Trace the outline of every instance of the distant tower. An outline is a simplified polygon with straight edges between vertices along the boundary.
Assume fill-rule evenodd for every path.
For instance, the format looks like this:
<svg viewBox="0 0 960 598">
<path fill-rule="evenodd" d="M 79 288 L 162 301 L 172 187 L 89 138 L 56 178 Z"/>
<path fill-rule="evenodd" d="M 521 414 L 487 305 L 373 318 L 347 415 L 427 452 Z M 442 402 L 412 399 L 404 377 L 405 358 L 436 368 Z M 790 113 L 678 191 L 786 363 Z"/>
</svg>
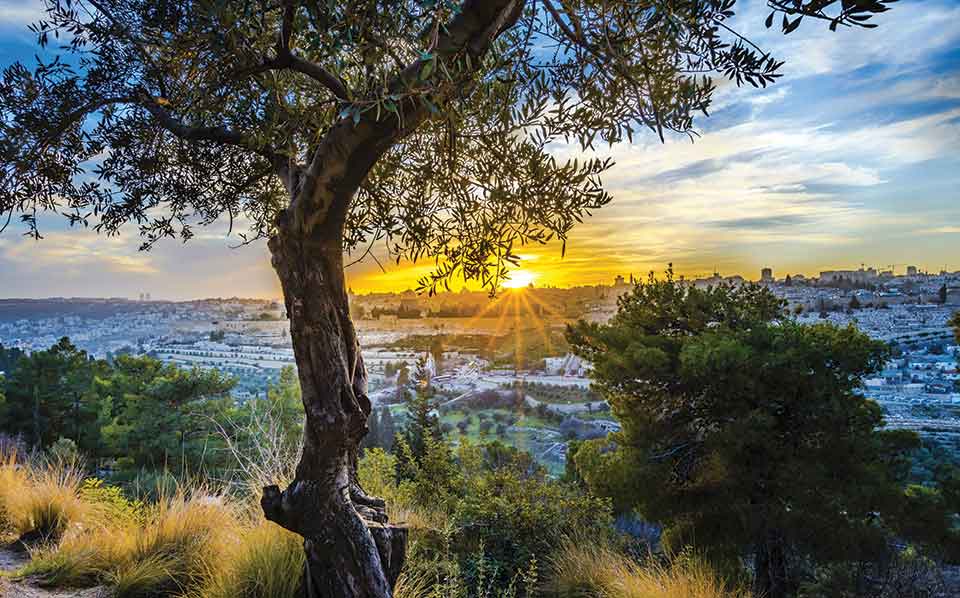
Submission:
<svg viewBox="0 0 960 598">
<path fill-rule="evenodd" d="M 918 270 L 916 266 L 907 266 L 907 276 L 916 276 L 918 272 Z"/>
<path fill-rule="evenodd" d="M 625 280 L 623 276 L 621 275 L 617 275 L 615 279 L 615 286 L 622 286 L 625 284 Z"/>
<path fill-rule="evenodd" d="M 151 296 L 149 292 L 145 293 L 145 299 L 146 301 L 150 301 L 151 300 Z"/>
<path fill-rule="evenodd" d="M 140 293 L 139 296 L 139 301 L 143 302 L 144 300 L 144 293 Z"/>
<path fill-rule="evenodd" d="M 772 268 L 766 267 L 761 269 L 761 282 L 769 283 L 774 281 Z"/>
</svg>

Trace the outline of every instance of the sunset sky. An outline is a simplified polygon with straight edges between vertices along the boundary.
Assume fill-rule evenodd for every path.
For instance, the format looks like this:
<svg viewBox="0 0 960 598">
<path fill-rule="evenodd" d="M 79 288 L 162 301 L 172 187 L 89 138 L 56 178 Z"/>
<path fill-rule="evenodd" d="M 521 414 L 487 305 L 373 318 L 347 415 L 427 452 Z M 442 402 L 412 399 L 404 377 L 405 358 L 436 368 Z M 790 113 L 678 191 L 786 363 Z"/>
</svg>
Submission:
<svg viewBox="0 0 960 598">
<path fill-rule="evenodd" d="M 574 231 L 562 260 L 559 244 L 524 248 L 520 281 L 563 286 L 611 281 L 615 275 L 661 270 L 671 261 L 679 272 L 693 276 L 714 271 L 757 278 L 761 267 L 771 266 L 777 275 L 865 265 L 902 270 L 909 264 L 932 270 L 960 270 L 960 4 L 954 0 L 904 0 L 876 19 L 879 29 L 829 32 L 824 24 L 807 22 L 789 37 L 764 28 L 765 2 L 739 2 L 734 26 L 785 62 L 783 79 L 768 89 L 738 88 L 721 82 L 711 117 L 698 120 L 699 140 L 669 139 L 663 145 L 650 133 L 599 153 L 613 156 L 618 164 L 603 178 L 615 201 Z M 42 221 L 47 237 L 40 243 L 24 238 L 13 224 L 0 238 L 0 297 L 85 296 L 132 296 L 149 291 L 154 298 L 180 299 L 213 296 L 279 296 L 279 289 L 263 244 L 230 250 L 240 240 L 225 237 L 226 226 L 212 227 L 185 246 L 170 240 L 149 253 L 139 253 L 135 228 L 114 239 L 67 227 L 53 218 Z M 34 38 L 25 27 L 39 16 L 39 4 L 27 0 L 0 0 L 0 66 L 18 60 L 32 62 Z M 430 265 L 385 265 L 385 274 L 372 262 L 351 267 L 347 274 L 355 291 L 411 289 Z M 559 156 L 573 155 L 575 148 L 557 147 Z"/>
</svg>

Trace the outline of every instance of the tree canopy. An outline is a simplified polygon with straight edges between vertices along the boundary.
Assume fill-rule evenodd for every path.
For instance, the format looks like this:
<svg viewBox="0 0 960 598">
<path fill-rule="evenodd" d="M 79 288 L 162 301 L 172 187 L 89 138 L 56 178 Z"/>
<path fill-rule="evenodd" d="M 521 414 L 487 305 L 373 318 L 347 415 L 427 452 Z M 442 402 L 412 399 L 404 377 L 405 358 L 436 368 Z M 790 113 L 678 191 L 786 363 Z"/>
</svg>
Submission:
<svg viewBox="0 0 960 598">
<path fill-rule="evenodd" d="M 18 216 L 28 235 L 40 239 L 42 214 L 63 214 L 69 222 L 112 234 L 129 222 L 138 226 L 146 249 L 164 237 L 191 239 L 195 227 L 223 219 L 249 229 L 240 234 L 247 243 L 265 237 L 282 287 L 306 416 L 303 453 L 294 480 L 285 490 L 267 485 L 261 501 L 266 518 L 306 537 L 305 587 L 310 595 L 388 597 L 403 560 L 406 532 L 401 526 L 388 526 L 385 505 L 359 488 L 356 458 L 372 407 L 343 274 L 345 252 L 367 256 L 378 241 L 398 260 L 433 260 L 434 268 L 418 284 L 431 293 L 454 277 L 477 280 L 496 291 L 521 245 L 566 239 L 573 225 L 611 200 L 599 179 L 612 162 L 589 154 L 600 144 L 630 140 L 639 131 L 693 136 L 693 115 L 709 112 L 715 74 L 742 84 L 765 86 L 778 78 L 781 63 L 729 26 L 736 0 L 279 0 L 45 0 L 46 16 L 32 27 L 46 53 L 33 70 L 17 62 L 4 69 L 0 83 L 0 216 Z M 831 27 L 865 25 L 892 0 L 769 0 L 768 28 L 779 14 L 784 34 L 796 29 L 804 17 L 829 20 Z M 565 144 L 579 157 L 561 158 Z"/>
<path fill-rule="evenodd" d="M 759 592 L 779 597 L 798 584 L 793 562 L 798 557 L 820 562 L 869 560 L 884 550 L 890 523 L 901 514 L 910 452 L 918 443 L 912 431 L 883 431 L 882 407 L 860 394 L 862 378 L 881 369 L 889 353 L 888 347 L 851 327 L 797 324 L 783 313 L 783 303 L 764 287 L 753 285 L 700 288 L 673 280 L 669 275 L 665 280 L 651 280 L 620 299 L 618 313 L 605 325 L 581 323 L 568 332 L 575 352 L 595 363 L 595 382 L 623 427 L 608 440 L 586 442 L 574 456 L 581 476 L 598 491 L 614 498 L 620 509 L 636 508 L 644 517 L 665 525 L 665 541 L 678 547 L 691 542 L 722 555 L 753 553 Z"/>
<path fill-rule="evenodd" d="M 420 284 L 430 290 L 457 274 L 496 286 L 519 245 L 565 238 L 574 224 L 610 200 L 598 178 L 612 163 L 598 158 L 559 160 L 550 150 L 563 142 L 586 149 L 631 138 L 641 130 L 694 135 L 693 115 L 708 112 L 716 74 L 759 87 L 776 80 L 782 63 L 730 28 L 735 0 L 538 1 L 354 0 L 343 2 L 297 1 L 45 0 L 47 15 L 32 27 L 45 51 L 35 69 L 16 62 L 5 69 L 0 82 L 0 216 L 18 216 L 27 234 L 41 238 L 43 213 L 63 214 L 70 222 L 113 234 L 127 222 L 138 226 L 146 249 L 163 237 L 191 238 L 195 227 L 223 219 L 247 226 L 246 241 L 274 235 L 281 211 L 288 211 L 295 230 L 310 231 L 333 212 L 344 222 L 344 249 L 364 254 L 373 242 L 382 241 L 396 259 L 436 259 L 437 269 Z M 828 19 L 831 25 L 872 27 L 871 16 L 886 10 L 888 0 L 770 1 L 769 28 L 779 14 L 784 33 L 796 29 L 803 17 Z M 310 190 L 332 179 L 347 193 L 335 201 L 311 196 Z M 329 172 L 334 154 L 348 162 Z"/>
</svg>

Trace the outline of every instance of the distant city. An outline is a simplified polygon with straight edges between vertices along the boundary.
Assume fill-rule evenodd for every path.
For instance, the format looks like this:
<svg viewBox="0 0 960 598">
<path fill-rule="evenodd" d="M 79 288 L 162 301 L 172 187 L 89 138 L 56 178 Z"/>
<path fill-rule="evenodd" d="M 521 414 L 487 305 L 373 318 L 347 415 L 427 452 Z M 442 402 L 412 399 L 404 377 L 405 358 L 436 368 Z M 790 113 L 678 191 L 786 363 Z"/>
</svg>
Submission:
<svg viewBox="0 0 960 598">
<path fill-rule="evenodd" d="M 469 410 L 470 400 L 487 393 L 526 388 L 524 401 L 549 415 L 553 425 L 528 428 L 514 422 L 508 435 L 552 469 L 562 468 L 568 438 L 599 436 L 618 426 L 606 404 L 589 390 L 590 365 L 569 353 L 563 335 L 566 323 L 581 319 L 603 323 L 617 311 L 617 298 L 630 291 L 638 275 L 617 276 L 611 284 L 561 288 L 531 286 L 504 290 L 491 300 L 486 291 L 461 290 L 428 297 L 413 292 L 350 294 L 352 313 L 360 335 L 374 404 L 393 405 L 402 370 L 426 355 L 435 384 L 446 397 L 446 411 Z M 234 399 L 240 402 L 258 399 L 294 359 L 282 300 L 222 298 L 176 302 L 152 300 L 147 289 L 135 298 L 0 299 L 0 344 L 29 351 L 46 349 L 65 336 L 94 357 L 108 359 L 122 353 L 144 354 L 185 367 L 213 368 L 237 377 Z M 864 392 L 884 407 L 889 427 L 914 429 L 929 438 L 955 447 L 960 439 L 960 373 L 957 368 L 958 346 L 946 321 L 960 306 L 960 272 L 929 273 L 909 264 L 898 276 L 892 264 L 885 269 L 862 266 L 856 269 L 822 271 L 818 278 L 795 274 L 778 277 L 772 268 L 763 268 L 755 280 L 786 300 L 790 315 L 802 322 L 828 321 L 841 325 L 852 324 L 873 337 L 890 343 L 896 353 L 879 375 L 866 381 Z M 718 274 L 685 282 L 699 286 L 746 283 L 741 275 L 725 276 Z"/>
</svg>

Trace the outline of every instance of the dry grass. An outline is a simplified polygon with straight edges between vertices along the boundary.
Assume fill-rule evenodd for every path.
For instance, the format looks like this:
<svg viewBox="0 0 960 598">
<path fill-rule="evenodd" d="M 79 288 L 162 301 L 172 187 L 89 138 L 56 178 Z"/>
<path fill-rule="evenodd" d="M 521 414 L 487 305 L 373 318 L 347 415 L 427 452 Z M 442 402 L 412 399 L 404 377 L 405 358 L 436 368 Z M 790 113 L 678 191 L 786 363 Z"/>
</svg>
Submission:
<svg viewBox="0 0 960 598">
<path fill-rule="evenodd" d="M 252 503 L 234 501 L 206 487 L 179 488 L 148 507 L 122 499 L 118 491 L 88 482 L 81 487 L 81 470 L 64 462 L 18 466 L 12 456 L 0 461 L 0 513 L 11 531 L 21 534 L 36 531 L 49 540 L 38 547 L 19 575 L 37 577 L 42 584 L 57 587 L 106 586 L 114 598 L 294 598 L 300 582 L 304 559 L 300 537 L 266 521 Z M 700 560 L 680 557 L 668 565 L 639 565 L 610 549 L 587 542 L 569 543 L 551 563 L 554 575 L 544 589 L 563 598 L 749 598 L 749 593 L 725 583 Z M 393 483 L 391 463 L 385 459 L 381 468 L 385 473 L 367 481 L 371 491 L 388 499 L 391 519 L 409 524 L 414 545 L 442 545 L 449 522 L 441 511 L 433 512 L 415 506 L 407 487 Z M 454 560 L 426 562 L 414 551 L 395 592 L 396 598 L 466 598 L 466 586 Z M 516 592 L 508 591 L 497 596 L 513 596 Z"/>
<path fill-rule="evenodd" d="M 133 518 L 105 521 L 90 520 L 64 536 L 59 543 L 38 551 L 20 574 L 38 576 L 44 585 L 63 587 L 88 586 L 103 583 L 113 587 L 113 595 L 119 598 L 156 597 L 177 595 L 205 585 L 213 573 L 227 561 L 227 556 L 239 540 L 241 528 L 235 508 L 219 496 L 199 491 L 188 493 L 179 490 L 175 495 L 164 498 L 147 510 L 142 519 Z M 88 512 L 98 512 L 92 506 Z"/>
<path fill-rule="evenodd" d="M 242 532 L 239 542 L 233 545 L 227 556 L 225 567 L 221 562 L 210 572 L 207 583 L 193 598 L 294 598 L 299 588 L 304 564 L 304 554 L 300 537 L 270 522 L 261 520 Z"/>
<path fill-rule="evenodd" d="M 668 565 L 652 564 L 640 565 L 607 548 L 582 542 L 568 544 L 553 561 L 553 588 L 562 598 L 749 598 L 750 593 L 742 588 L 732 587 L 717 577 L 716 573 L 700 559 L 684 556 L 676 558 Z"/>
<path fill-rule="evenodd" d="M 13 511 L 12 504 L 15 498 L 26 493 L 28 486 L 28 473 L 26 468 L 20 466 L 17 462 L 16 452 L 0 456 L 0 536 L 16 532 L 16 522 L 17 517 Z"/>
<path fill-rule="evenodd" d="M 57 541 L 65 532 L 70 525 L 80 522 L 86 514 L 87 508 L 79 496 L 79 490 L 83 477 L 81 465 L 77 462 L 60 460 L 31 464 L 18 464 L 14 455 L 8 455 L 0 465 L 0 510 L 6 531 L 43 542 Z"/>
<path fill-rule="evenodd" d="M 404 571 L 400 576 L 394 589 L 394 598 L 430 598 L 436 579 L 424 574 L 412 574 L 408 571 Z M 456 598 L 455 595 L 450 598 Z"/>
<path fill-rule="evenodd" d="M 181 491 L 172 497 L 161 499 L 136 533 L 131 554 L 108 577 L 108 581 L 117 588 L 115 594 L 118 598 L 128 597 L 172 595 L 204 584 L 212 571 L 222 566 L 232 545 L 239 540 L 240 526 L 236 510 L 220 496 L 195 491 L 189 495 Z"/>
</svg>

